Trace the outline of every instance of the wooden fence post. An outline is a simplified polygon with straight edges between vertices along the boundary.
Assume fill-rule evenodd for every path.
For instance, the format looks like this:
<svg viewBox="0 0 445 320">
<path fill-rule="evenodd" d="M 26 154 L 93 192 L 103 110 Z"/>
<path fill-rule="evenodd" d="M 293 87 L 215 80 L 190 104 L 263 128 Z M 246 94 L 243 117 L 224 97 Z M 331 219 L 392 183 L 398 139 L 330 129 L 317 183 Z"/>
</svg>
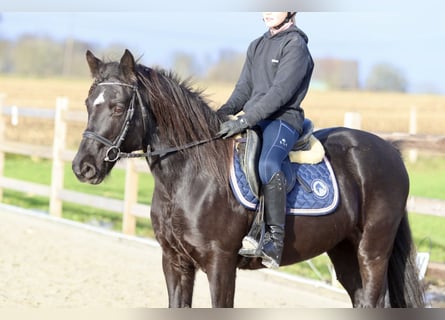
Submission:
<svg viewBox="0 0 445 320">
<path fill-rule="evenodd" d="M 50 215 L 60 217 L 62 216 L 62 201 L 59 196 L 61 190 L 63 190 L 64 180 L 64 163 L 62 157 L 62 152 L 65 148 L 66 142 L 66 125 L 65 116 L 68 109 L 68 99 L 64 97 L 58 97 L 56 100 L 56 107 L 54 129 L 54 133 L 52 155 L 52 168 L 50 194 L 50 206 L 49 211 Z"/>
<path fill-rule="evenodd" d="M 137 203 L 138 197 L 138 174 L 136 168 L 135 159 L 126 159 L 126 170 L 125 187 L 124 204 L 123 221 L 123 225 L 122 230 L 124 234 L 134 235 L 136 230 L 136 217 L 131 213 L 133 205 Z"/>
<path fill-rule="evenodd" d="M 1 93 L 0 94 L 0 145 L 3 145 L 5 140 L 4 138 L 5 128 L 5 123 L 3 115 L 3 102 L 6 95 Z M 0 151 L 0 177 L 3 177 L 4 172 L 5 160 L 5 154 L 1 148 Z M 3 199 L 3 190 L 4 189 L 0 188 L 0 203 Z"/>
<path fill-rule="evenodd" d="M 360 113 L 356 112 L 346 112 L 344 115 L 344 126 L 348 128 L 359 129 L 361 129 L 361 117 Z"/>
<path fill-rule="evenodd" d="M 412 106 L 410 110 L 409 125 L 409 135 L 413 135 L 417 134 L 417 110 L 415 106 Z M 418 156 L 418 150 L 414 148 L 410 148 L 412 149 L 409 149 L 409 161 L 414 164 L 417 160 Z"/>
</svg>

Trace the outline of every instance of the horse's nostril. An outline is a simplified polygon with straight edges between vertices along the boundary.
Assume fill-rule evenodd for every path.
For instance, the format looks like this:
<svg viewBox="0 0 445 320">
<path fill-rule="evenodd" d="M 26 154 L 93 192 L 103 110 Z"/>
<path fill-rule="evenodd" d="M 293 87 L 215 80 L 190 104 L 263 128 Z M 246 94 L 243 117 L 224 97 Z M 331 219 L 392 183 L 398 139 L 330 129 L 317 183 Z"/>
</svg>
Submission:
<svg viewBox="0 0 445 320">
<path fill-rule="evenodd" d="M 91 164 L 87 162 L 84 162 L 82 165 L 81 174 L 84 178 L 89 179 L 93 178 L 96 174 L 96 168 Z"/>
</svg>

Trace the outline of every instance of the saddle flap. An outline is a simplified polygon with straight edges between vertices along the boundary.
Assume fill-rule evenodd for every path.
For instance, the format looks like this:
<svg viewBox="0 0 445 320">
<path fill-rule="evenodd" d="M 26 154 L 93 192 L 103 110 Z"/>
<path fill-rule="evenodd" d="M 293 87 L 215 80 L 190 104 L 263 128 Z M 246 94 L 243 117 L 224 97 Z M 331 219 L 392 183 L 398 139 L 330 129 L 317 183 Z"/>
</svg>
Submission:
<svg viewBox="0 0 445 320">
<path fill-rule="evenodd" d="M 260 180 L 259 176 L 258 165 L 261 149 L 261 134 L 257 128 L 246 129 L 246 133 L 245 144 L 239 142 L 237 150 L 239 155 L 243 155 L 240 158 L 240 163 L 243 170 L 246 176 L 247 181 L 252 191 L 256 197 L 259 197 L 260 191 Z M 243 145 L 245 149 L 242 150 Z"/>
</svg>

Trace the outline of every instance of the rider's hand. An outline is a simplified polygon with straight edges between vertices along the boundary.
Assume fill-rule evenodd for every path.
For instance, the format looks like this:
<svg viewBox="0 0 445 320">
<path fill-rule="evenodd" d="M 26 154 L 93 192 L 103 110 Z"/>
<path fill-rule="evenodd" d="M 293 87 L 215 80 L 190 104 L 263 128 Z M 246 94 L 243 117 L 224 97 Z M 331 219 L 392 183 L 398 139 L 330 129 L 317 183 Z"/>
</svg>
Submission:
<svg viewBox="0 0 445 320">
<path fill-rule="evenodd" d="M 242 132 L 249 128 L 249 125 L 246 120 L 242 117 L 239 118 L 235 120 L 230 120 L 222 123 L 220 127 L 220 131 L 217 133 L 224 139 L 225 139 Z"/>
</svg>

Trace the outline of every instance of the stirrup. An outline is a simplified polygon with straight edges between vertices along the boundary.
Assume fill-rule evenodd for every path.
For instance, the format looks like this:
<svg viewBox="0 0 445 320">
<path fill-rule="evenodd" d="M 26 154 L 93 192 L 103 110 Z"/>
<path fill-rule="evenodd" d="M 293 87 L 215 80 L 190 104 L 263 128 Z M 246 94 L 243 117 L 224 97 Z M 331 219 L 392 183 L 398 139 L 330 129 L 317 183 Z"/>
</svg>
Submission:
<svg viewBox="0 0 445 320">
<path fill-rule="evenodd" d="M 244 237 L 242 241 L 242 246 L 241 251 L 242 249 L 249 250 L 255 250 L 259 248 L 260 244 L 257 240 L 252 237 L 248 235 Z"/>
<path fill-rule="evenodd" d="M 261 250 L 259 242 L 249 235 L 248 235 L 243 238 L 242 243 L 242 248 L 240 249 L 238 253 L 243 256 L 250 257 L 261 256 Z"/>
<path fill-rule="evenodd" d="M 247 257 L 262 257 L 262 247 L 264 240 L 266 232 L 266 226 L 264 220 L 264 198 L 262 195 L 259 200 L 259 204 L 255 216 L 255 218 L 248 233 L 242 240 L 242 248 L 238 252 L 238 254 Z"/>
<path fill-rule="evenodd" d="M 249 235 L 248 235 L 243 238 L 242 243 L 242 247 L 239 251 L 238 254 L 248 257 L 260 257 L 262 256 L 260 243 L 255 239 Z"/>
</svg>

